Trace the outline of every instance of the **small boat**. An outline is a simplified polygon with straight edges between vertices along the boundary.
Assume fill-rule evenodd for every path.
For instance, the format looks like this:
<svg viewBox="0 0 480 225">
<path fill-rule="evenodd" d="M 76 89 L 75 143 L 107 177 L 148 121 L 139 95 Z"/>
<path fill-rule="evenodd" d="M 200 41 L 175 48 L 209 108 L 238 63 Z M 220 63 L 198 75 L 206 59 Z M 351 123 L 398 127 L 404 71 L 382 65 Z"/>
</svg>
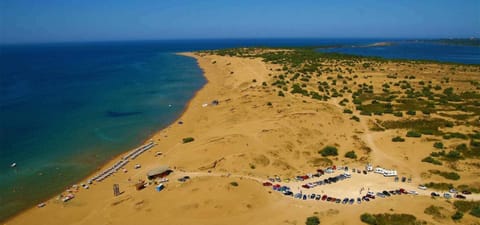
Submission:
<svg viewBox="0 0 480 225">
<path fill-rule="evenodd" d="M 16 167 L 17 164 L 15 162 L 11 164 L 10 167 L 12 168 Z"/>
</svg>

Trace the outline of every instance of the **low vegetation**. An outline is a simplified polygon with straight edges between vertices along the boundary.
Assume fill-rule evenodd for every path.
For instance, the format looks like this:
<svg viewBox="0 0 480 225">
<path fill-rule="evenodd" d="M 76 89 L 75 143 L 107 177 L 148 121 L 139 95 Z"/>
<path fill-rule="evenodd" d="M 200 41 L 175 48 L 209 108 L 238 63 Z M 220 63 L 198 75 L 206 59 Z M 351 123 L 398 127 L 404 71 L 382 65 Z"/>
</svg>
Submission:
<svg viewBox="0 0 480 225">
<path fill-rule="evenodd" d="M 430 173 L 438 175 L 443 177 L 447 179 L 454 180 L 458 180 L 460 179 L 460 175 L 458 173 L 454 172 L 447 172 L 436 170 L 429 170 Z"/>
<path fill-rule="evenodd" d="M 392 142 L 405 142 L 405 139 L 399 136 L 395 136 L 397 137 L 392 138 Z"/>
<path fill-rule="evenodd" d="M 430 156 L 427 157 L 421 160 L 423 162 L 432 163 L 430 164 L 438 165 L 442 165 L 443 163 L 441 161 L 437 160 L 434 158 Z"/>
<path fill-rule="evenodd" d="M 187 138 L 183 138 L 182 141 L 185 145 L 185 143 L 193 142 L 194 140 L 194 138 L 192 137 L 185 137 Z"/>
<path fill-rule="evenodd" d="M 355 152 L 355 151 L 352 150 L 352 151 L 347 152 L 345 155 L 346 158 L 356 159 L 357 157 L 357 156 Z"/>
<path fill-rule="evenodd" d="M 310 216 L 312 217 L 308 217 L 306 220 L 305 224 L 308 225 L 319 225 L 320 223 L 320 219 L 316 216 Z"/>
<path fill-rule="evenodd" d="M 230 182 L 230 185 L 236 187 L 240 185 L 236 182 L 234 181 L 233 181 L 234 182 Z"/>
<path fill-rule="evenodd" d="M 426 187 L 438 190 L 448 190 L 453 188 L 454 186 L 452 184 L 448 183 L 439 183 L 429 182 L 431 183 L 426 183 L 425 185 Z"/>
<path fill-rule="evenodd" d="M 360 216 L 361 221 L 367 224 L 372 225 L 417 225 L 426 224 L 426 222 L 419 220 L 414 216 L 409 214 L 391 214 L 387 213 L 381 214 L 373 214 L 365 213 Z"/>
<path fill-rule="evenodd" d="M 325 157 L 330 156 L 336 156 L 338 155 L 338 151 L 336 147 L 331 146 L 327 146 L 325 147 L 320 151 L 319 152 L 321 155 Z"/>
</svg>

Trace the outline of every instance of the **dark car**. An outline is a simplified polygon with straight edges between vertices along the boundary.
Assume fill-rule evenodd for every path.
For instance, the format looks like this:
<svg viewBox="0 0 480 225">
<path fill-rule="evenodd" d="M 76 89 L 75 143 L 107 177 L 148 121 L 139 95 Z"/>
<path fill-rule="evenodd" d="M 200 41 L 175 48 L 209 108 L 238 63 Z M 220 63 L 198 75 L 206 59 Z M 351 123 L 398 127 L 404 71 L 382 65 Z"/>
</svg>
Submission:
<svg viewBox="0 0 480 225">
<path fill-rule="evenodd" d="M 315 194 L 311 194 L 310 197 L 310 199 L 314 199 L 315 198 Z"/>
<path fill-rule="evenodd" d="M 271 186 L 274 185 L 270 182 L 265 182 L 264 181 L 263 186 Z"/>
<path fill-rule="evenodd" d="M 365 196 L 371 199 L 375 199 L 375 196 L 370 194 L 368 194 Z"/>
<path fill-rule="evenodd" d="M 316 195 L 315 200 L 320 200 L 321 199 L 321 195 Z"/>
<path fill-rule="evenodd" d="M 361 198 L 359 196 L 357 199 L 357 203 L 360 204 L 361 204 Z"/>
<path fill-rule="evenodd" d="M 335 201 L 337 204 L 341 202 L 341 200 L 340 199 L 336 199 L 336 201 Z"/>
<path fill-rule="evenodd" d="M 401 181 L 404 182 L 406 182 L 406 177 L 402 177 Z"/>
<path fill-rule="evenodd" d="M 367 172 L 366 170 L 365 170 L 363 170 L 363 174 L 365 174 L 366 176 Z"/>
<path fill-rule="evenodd" d="M 302 197 L 303 200 L 307 200 L 307 196 L 304 194 Z"/>
<path fill-rule="evenodd" d="M 293 196 L 293 192 L 289 191 L 287 191 L 283 193 L 285 194 L 283 195 L 289 196 Z"/>
<path fill-rule="evenodd" d="M 331 197 L 327 197 L 326 201 L 331 201 L 332 198 Z"/>
<path fill-rule="evenodd" d="M 461 192 L 463 193 L 462 194 L 468 195 L 472 194 L 472 192 L 465 190 Z"/>
<path fill-rule="evenodd" d="M 392 195 L 387 191 L 386 191 L 381 192 L 386 196 L 388 197 Z"/>
<path fill-rule="evenodd" d="M 455 198 L 462 199 L 466 199 L 466 197 L 460 194 L 457 194 L 456 196 L 455 194 Z"/>
<path fill-rule="evenodd" d="M 344 198 L 342 202 L 342 204 L 346 204 L 349 200 L 349 198 Z"/>
<path fill-rule="evenodd" d="M 330 201 L 333 202 L 335 202 L 337 199 L 333 197 L 332 197 Z"/>
<path fill-rule="evenodd" d="M 311 187 L 306 184 L 305 184 L 301 186 L 304 188 L 309 189 Z"/>
<path fill-rule="evenodd" d="M 396 195 L 396 192 L 393 190 L 392 190 L 388 192 L 391 193 L 389 194 Z"/>
<path fill-rule="evenodd" d="M 353 204 L 355 202 L 355 198 L 354 200 L 353 198 L 349 200 L 349 204 Z"/>
<path fill-rule="evenodd" d="M 435 192 L 431 192 L 431 196 L 434 197 L 438 197 L 441 195 Z"/>
<path fill-rule="evenodd" d="M 325 201 L 326 200 L 328 196 L 327 195 L 323 195 L 321 199 L 321 200 Z"/>
</svg>

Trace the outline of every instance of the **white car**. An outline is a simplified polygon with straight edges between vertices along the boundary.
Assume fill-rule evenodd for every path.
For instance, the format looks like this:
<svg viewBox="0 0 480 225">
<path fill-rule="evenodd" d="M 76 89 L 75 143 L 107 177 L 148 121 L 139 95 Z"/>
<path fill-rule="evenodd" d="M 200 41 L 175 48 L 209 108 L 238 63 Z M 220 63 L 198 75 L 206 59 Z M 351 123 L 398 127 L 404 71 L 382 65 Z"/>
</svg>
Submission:
<svg viewBox="0 0 480 225">
<path fill-rule="evenodd" d="M 408 193 L 414 195 L 418 195 L 418 192 L 413 190 L 409 191 L 408 192 Z"/>
<path fill-rule="evenodd" d="M 427 190 L 427 187 L 423 185 L 419 185 L 418 188 L 422 190 Z"/>
</svg>

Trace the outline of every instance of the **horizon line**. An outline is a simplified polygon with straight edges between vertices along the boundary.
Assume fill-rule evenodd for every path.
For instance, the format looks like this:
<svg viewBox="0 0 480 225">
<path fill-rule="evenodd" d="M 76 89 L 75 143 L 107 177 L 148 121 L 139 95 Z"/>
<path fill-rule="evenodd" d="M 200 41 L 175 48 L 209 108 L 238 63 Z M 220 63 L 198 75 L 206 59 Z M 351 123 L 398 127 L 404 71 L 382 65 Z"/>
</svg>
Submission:
<svg viewBox="0 0 480 225">
<path fill-rule="evenodd" d="M 453 39 L 480 39 L 480 35 L 479 37 L 433 37 L 429 38 L 421 37 L 241 37 L 235 38 L 231 37 L 227 38 L 177 38 L 155 39 L 124 39 L 112 40 L 114 39 L 106 40 L 88 40 L 56 41 L 18 42 L 0 42 L 0 46 L 22 45 L 61 44 L 75 44 L 98 43 L 110 43 L 114 42 L 118 43 L 125 42 L 155 42 L 182 41 L 197 41 L 220 40 L 293 40 L 297 39 L 312 40 L 332 40 L 339 39 L 337 40 L 354 39 L 391 40 L 430 40 Z"/>
</svg>

